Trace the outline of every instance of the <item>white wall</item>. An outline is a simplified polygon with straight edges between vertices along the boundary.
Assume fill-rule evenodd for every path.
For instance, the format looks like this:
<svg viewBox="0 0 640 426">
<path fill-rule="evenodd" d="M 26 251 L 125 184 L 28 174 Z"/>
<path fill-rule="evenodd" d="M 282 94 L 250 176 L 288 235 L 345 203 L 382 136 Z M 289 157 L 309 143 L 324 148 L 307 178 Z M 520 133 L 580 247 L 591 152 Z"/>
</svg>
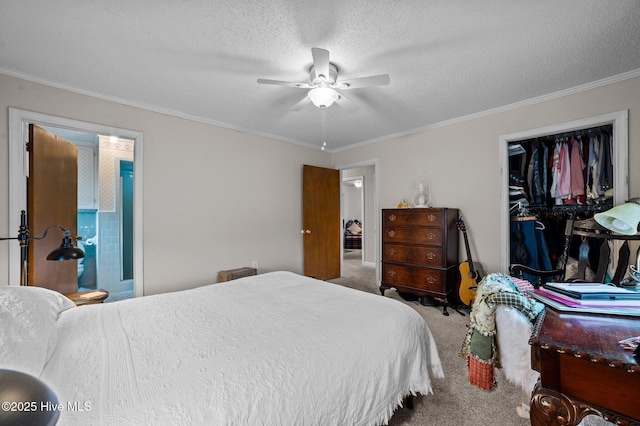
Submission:
<svg viewBox="0 0 640 426">
<path fill-rule="evenodd" d="M 260 272 L 283 269 L 301 273 L 303 268 L 301 229 L 301 182 L 302 164 L 330 167 L 330 155 L 324 152 L 229 129 L 140 109 L 0 74 L 0 161 L 0 221 L 0 236 L 17 236 L 17 230 L 8 229 L 9 215 L 20 215 L 8 209 L 8 106 L 16 108 L 109 126 L 144 132 L 144 294 L 152 294 L 188 288 L 215 282 L 218 271 L 250 265 L 253 260 L 258 260 Z M 7 285 L 8 269 L 5 261 L 0 261 L 0 285 Z M 7 259 L 9 245 L 16 241 L 0 242 L 0 259 Z"/>
<path fill-rule="evenodd" d="M 353 185 L 348 185 L 342 184 L 343 200 L 343 216 L 346 221 L 356 219 L 363 223 L 362 189 L 361 187 L 356 187 Z"/>
<path fill-rule="evenodd" d="M 144 132 L 144 251 L 145 293 L 150 294 L 203 285 L 214 281 L 219 270 L 249 265 L 252 260 L 259 260 L 261 271 L 283 269 L 302 272 L 301 207 L 301 164 L 335 167 L 378 160 L 379 208 L 395 207 L 399 200 L 413 195 L 416 173 L 425 172 L 428 178 L 435 206 L 459 207 L 464 215 L 474 259 L 482 263 L 487 271 L 500 271 L 500 180 L 498 139 L 500 135 L 625 109 L 629 109 L 629 197 L 640 196 L 640 132 L 640 76 L 546 101 L 487 115 L 360 147 L 331 154 L 241 132 L 127 106 L 6 76 L 0 75 L 0 150 L 0 176 L 5 184 L 0 186 L 0 236 L 13 236 L 18 230 L 8 230 L 8 217 L 20 212 L 8 212 L 8 106 L 79 120 Z M 0 261 L 0 284 L 6 284 L 8 274 L 6 262 Z M 0 246 L 0 259 L 6 259 L 8 245 L 17 242 L 2 242 Z"/>
<path fill-rule="evenodd" d="M 430 182 L 430 187 L 435 206 L 460 208 L 464 216 L 466 228 L 468 232 L 474 261 L 478 261 L 484 265 L 485 271 L 491 272 L 500 271 L 500 197 L 501 183 L 500 176 L 499 139 L 500 135 L 627 109 L 629 110 L 629 197 L 640 197 L 640 120 L 640 76 L 622 81 L 541 102 L 490 114 L 444 126 L 436 127 L 413 134 L 334 153 L 331 160 L 336 167 L 343 165 L 372 160 L 378 160 L 380 208 L 394 208 L 400 199 L 411 196 L 414 190 L 416 173 L 425 172 Z M 461 243 L 460 259 L 465 259 L 464 247 Z"/>
</svg>

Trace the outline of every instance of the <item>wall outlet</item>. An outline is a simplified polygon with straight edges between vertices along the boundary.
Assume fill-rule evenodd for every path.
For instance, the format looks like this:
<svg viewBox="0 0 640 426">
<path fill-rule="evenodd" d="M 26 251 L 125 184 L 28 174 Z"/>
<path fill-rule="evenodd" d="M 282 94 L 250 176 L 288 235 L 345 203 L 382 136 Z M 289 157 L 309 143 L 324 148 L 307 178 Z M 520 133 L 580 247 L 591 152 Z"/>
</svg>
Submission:
<svg viewBox="0 0 640 426">
<path fill-rule="evenodd" d="M 251 267 L 257 269 L 258 269 L 258 262 L 259 261 L 255 260 L 253 262 L 252 260 Z"/>
</svg>

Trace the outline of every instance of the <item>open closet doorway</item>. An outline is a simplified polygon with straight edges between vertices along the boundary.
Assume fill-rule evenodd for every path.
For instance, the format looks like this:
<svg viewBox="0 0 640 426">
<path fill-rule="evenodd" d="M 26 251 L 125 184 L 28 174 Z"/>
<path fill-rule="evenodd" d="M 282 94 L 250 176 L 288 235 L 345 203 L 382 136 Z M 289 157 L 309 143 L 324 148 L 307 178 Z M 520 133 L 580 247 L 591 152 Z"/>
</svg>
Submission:
<svg viewBox="0 0 640 426">
<path fill-rule="evenodd" d="M 19 215 L 13 212 L 26 210 L 27 198 L 25 183 L 29 167 L 25 147 L 26 138 L 24 130 L 30 124 L 35 124 L 78 146 L 78 231 L 86 256 L 83 262 L 78 264 L 79 290 L 99 288 L 109 291 L 111 300 L 143 295 L 142 242 L 142 179 L 134 179 L 142 174 L 142 136 L 140 132 L 66 119 L 54 116 L 10 108 L 9 140 L 10 158 L 9 182 L 10 188 L 9 206 L 11 228 L 18 228 Z M 9 250 L 9 267 L 10 283 L 19 282 L 19 250 Z M 123 233 L 127 235 L 128 246 L 126 250 L 117 241 L 124 242 Z M 114 252 L 127 253 L 128 260 Z M 128 186 L 123 190 L 123 181 Z M 124 219 L 124 214 L 132 216 Z"/>
<path fill-rule="evenodd" d="M 357 267 L 375 268 L 375 280 L 379 282 L 378 228 L 379 227 L 377 161 L 369 161 L 340 167 L 341 173 L 341 217 L 342 221 L 341 238 L 342 252 L 341 275 L 345 277 L 345 271 L 352 264 Z"/>
<path fill-rule="evenodd" d="M 513 262 L 511 246 L 526 245 L 525 224 L 532 228 L 532 239 L 540 240 L 544 243 L 527 249 L 526 261 L 536 260 L 540 252 L 537 247 L 542 247 L 542 253 L 549 258 L 545 265 L 542 261 L 534 268 L 546 270 L 554 268 L 556 259 L 551 250 L 548 235 L 543 239 L 539 238 L 541 234 L 564 235 L 564 226 L 557 226 L 561 230 L 551 232 L 540 219 L 553 219 L 557 225 L 571 217 L 583 215 L 580 219 L 592 217 L 595 212 L 626 202 L 628 195 L 628 110 L 616 112 L 509 134 L 500 136 L 500 148 L 502 181 L 501 202 L 501 269 L 506 273 L 511 263 L 525 263 L 517 259 Z M 557 153 L 559 149 L 571 152 L 571 156 L 565 153 L 564 158 L 573 160 L 575 152 L 575 163 L 584 162 L 582 192 L 574 190 L 573 185 L 568 196 L 561 196 L 554 188 Z M 605 159 L 610 162 L 607 185 L 601 187 L 602 191 L 589 191 L 598 179 L 589 174 L 596 163 Z M 596 147 L 608 147 L 602 152 Z M 517 237 L 512 245 L 512 234 Z M 526 164 L 538 164 L 532 168 Z M 514 164 L 519 171 L 514 172 Z M 517 231 L 511 232 L 513 225 Z"/>
</svg>

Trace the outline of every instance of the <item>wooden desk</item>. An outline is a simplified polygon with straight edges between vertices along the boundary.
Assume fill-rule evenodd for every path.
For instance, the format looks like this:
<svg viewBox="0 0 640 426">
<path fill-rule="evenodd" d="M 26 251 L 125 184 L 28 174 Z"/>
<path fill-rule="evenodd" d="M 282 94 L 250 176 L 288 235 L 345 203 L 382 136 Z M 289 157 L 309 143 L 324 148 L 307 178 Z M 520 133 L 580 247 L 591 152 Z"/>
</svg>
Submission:
<svg viewBox="0 0 640 426">
<path fill-rule="evenodd" d="M 632 351 L 623 351 L 618 344 L 619 340 L 640 335 L 640 317 L 571 313 L 560 313 L 547 307 L 537 320 L 529 342 L 532 348 L 532 368 L 540 372 L 540 379 L 532 395 L 530 415 L 532 425 L 577 425 L 586 415 L 595 414 L 617 425 L 640 425 L 640 366 Z"/>
</svg>

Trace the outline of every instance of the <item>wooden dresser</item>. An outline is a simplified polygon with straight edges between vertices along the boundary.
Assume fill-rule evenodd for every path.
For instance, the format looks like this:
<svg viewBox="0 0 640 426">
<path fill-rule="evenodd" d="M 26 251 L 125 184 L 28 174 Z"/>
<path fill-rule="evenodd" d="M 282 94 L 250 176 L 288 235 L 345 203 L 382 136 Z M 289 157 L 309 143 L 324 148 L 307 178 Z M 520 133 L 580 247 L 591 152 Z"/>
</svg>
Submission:
<svg viewBox="0 0 640 426">
<path fill-rule="evenodd" d="M 459 283 L 458 260 L 458 234 L 457 227 L 458 209 L 446 208 L 415 208 L 413 209 L 382 209 L 382 276 L 380 290 L 383 295 L 386 289 L 393 287 L 400 292 L 412 293 L 418 296 L 431 296 L 443 303 L 444 309 L 443 313 L 448 316 L 447 305 L 455 299 Z"/>
</svg>

